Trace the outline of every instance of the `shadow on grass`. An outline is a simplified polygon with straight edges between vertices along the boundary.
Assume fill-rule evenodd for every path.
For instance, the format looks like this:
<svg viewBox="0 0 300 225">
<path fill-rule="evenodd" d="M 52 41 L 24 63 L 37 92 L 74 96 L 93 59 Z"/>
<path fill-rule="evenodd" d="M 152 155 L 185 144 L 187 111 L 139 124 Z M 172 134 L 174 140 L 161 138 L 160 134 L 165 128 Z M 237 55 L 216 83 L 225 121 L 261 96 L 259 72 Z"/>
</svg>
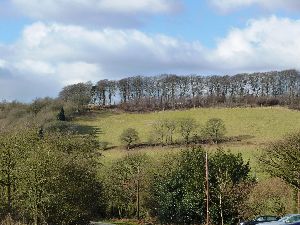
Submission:
<svg viewBox="0 0 300 225">
<path fill-rule="evenodd" d="M 256 137 L 252 135 L 237 135 L 239 136 L 234 136 L 226 138 L 227 139 L 226 142 L 240 142 L 246 140 L 248 140 Z"/>
<path fill-rule="evenodd" d="M 208 139 L 198 138 L 192 140 L 188 143 L 185 142 L 181 140 L 178 140 L 171 143 L 154 143 L 144 142 L 132 145 L 127 150 L 137 149 L 141 149 L 149 147 L 155 147 L 159 146 L 164 147 L 177 147 L 175 148 L 182 147 L 190 147 L 202 145 L 221 144 L 226 144 L 231 143 L 240 142 L 254 138 L 255 138 L 255 136 L 249 135 L 237 135 L 239 136 L 225 137 L 221 139 L 220 139 L 216 142 L 213 141 Z M 117 147 L 118 146 L 113 146 L 108 149 L 113 149 Z"/>
<path fill-rule="evenodd" d="M 104 134 L 103 130 L 100 128 L 95 126 L 85 125 L 77 125 L 76 128 L 76 132 L 79 134 L 83 135 L 88 134 L 92 134 L 99 135 Z"/>
<path fill-rule="evenodd" d="M 77 119 L 79 119 L 87 121 L 95 121 L 95 118 L 106 118 L 116 115 L 120 114 L 121 113 L 111 110 L 101 110 L 97 111 L 90 111 L 86 112 L 78 117 Z"/>
</svg>

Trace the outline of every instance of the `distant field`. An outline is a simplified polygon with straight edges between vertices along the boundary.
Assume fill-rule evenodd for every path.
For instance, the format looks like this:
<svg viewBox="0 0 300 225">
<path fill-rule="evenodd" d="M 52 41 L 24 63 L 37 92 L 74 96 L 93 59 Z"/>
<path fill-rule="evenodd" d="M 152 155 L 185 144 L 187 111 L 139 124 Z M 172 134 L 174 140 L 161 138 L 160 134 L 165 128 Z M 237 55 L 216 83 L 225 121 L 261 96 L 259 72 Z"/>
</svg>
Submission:
<svg viewBox="0 0 300 225">
<path fill-rule="evenodd" d="M 240 142 L 227 143 L 222 146 L 226 149 L 230 149 L 234 153 L 242 153 L 245 160 L 249 161 L 255 173 L 257 172 L 255 155 L 269 142 L 280 138 L 289 133 L 300 130 L 300 112 L 279 107 L 264 107 L 262 108 L 206 108 L 177 111 L 169 111 L 140 114 L 132 113 L 124 113 L 108 111 L 96 112 L 88 116 L 79 118 L 77 122 L 84 125 L 95 127 L 100 129 L 99 138 L 101 140 L 109 142 L 109 146 L 115 146 L 115 149 L 104 151 L 105 161 L 108 162 L 129 153 L 120 146 L 119 136 L 125 128 L 135 128 L 139 133 L 141 141 L 147 141 L 152 124 L 159 119 L 178 119 L 184 117 L 190 117 L 195 119 L 201 126 L 210 118 L 221 118 L 225 123 L 227 131 L 227 136 L 234 136 L 245 135 L 250 137 Z M 163 147 L 154 147 L 156 148 L 146 147 L 148 148 L 137 150 L 144 152 L 149 155 L 157 158 L 170 152 L 177 152 L 182 148 Z M 213 151 L 217 147 L 211 146 L 205 146 Z"/>
<path fill-rule="evenodd" d="M 178 119 L 184 117 L 194 118 L 202 126 L 209 118 L 221 118 L 225 123 L 227 131 L 227 136 L 249 135 L 253 137 L 243 144 L 252 144 L 259 145 L 277 139 L 290 132 L 300 129 L 300 112 L 278 107 L 274 107 L 272 108 L 215 108 L 195 109 L 179 111 L 167 111 L 141 114 L 129 113 L 118 113 L 110 111 L 100 112 L 93 113 L 93 116 L 87 116 L 79 118 L 78 123 L 86 125 L 96 127 L 101 129 L 101 133 L 99 137 L 101 140 L 109 142 L 110 146 L 119 146 L 120 144 L 119 137 L 123 130 L 131 127 L 136 129 L 140 135 L 141 141 L 147 141 L 152 124 L 159 119 Z"/>
</svg>

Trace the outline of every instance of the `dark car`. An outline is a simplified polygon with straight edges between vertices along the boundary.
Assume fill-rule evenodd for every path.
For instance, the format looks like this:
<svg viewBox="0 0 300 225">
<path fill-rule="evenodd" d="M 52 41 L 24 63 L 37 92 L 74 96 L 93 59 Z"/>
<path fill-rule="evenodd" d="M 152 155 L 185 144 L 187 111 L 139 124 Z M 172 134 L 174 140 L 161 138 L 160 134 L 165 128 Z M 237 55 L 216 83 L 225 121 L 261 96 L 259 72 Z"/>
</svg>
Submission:
<svg viewBox="0 0 300 225">
<path fill-rule="evenodd" d="M 269 215 L 265 215 L 263 216 L 259 216 L 252 220 L 248 221 L 244 221 L 239 224 L 241 225 L 255 225 L 260 223 L 269 222 L 276 221 L 280 219 L 280 217 Z"/>
</svg>

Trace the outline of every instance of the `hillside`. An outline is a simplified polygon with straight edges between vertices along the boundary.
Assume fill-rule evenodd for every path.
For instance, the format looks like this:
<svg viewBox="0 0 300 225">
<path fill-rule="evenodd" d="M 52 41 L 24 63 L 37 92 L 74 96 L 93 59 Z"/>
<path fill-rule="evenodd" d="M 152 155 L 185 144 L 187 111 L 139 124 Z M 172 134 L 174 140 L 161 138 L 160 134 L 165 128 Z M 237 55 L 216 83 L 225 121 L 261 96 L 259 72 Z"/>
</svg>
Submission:
<svg viewBox="0 0 300 225">
<path fill-rule="evenodd" d="M 127 151 L 122 151 L 122 149 L 119 137 L 123 130 L 130 127 L 134 128 L 138 131 L 142 142 L 146 142 L 154 122 L 160 119 L 178 119 L 184 117 L 194 118 L 199 123 L 200 127 L 210 118 L 221 118 L 225 123 L 227 131 L 226 136 L 232 137 L 235 136 L 244 136 L 241 141 L 223 144 L 226 149 L 230 149 L 234 152 L 241 152 L 246 160 L 250 160 L 251 164 L 255 164 L 253 157 L 259 149 L 261 149 L 269 142 L 279 139 L 288 133 L 296 131 L 300 128 L 300 112 L 280 107 L 263 107 L 261 108 L 200 108 L 188 110 L 176 111 L 165 111 L 141 114 L 135 113 L 127 113 L 112 111 L 105 111 L 95 112 L 86 116 L 78 118 L 77 122 L 81 124 L 94 127 L 99 128 L 99 139 L 109 143 L 109 146 L 116 148 L 105 152 L 106 156 L 114 158 L 124 154 Z M 154 155 L 161 154 L 161 147 L 156 147 L 149 150 L 145 149 L 148 153 Z M 169 152 L 170 147 L 164 147 L 165 152 Z"/>
<path fill-rule="evenodd" d="M 141 141 L 147 141 L 147 137 L 151 129 L 152 124 L 159 119 L 178 119 L 184 117 L 188 117 L 193 118 L 201 125 L 211 118 L 221 118 L 225 123 L 227 131 L 227 136 L 233 136 L 246 135 L 250 137 L 247 141 L 248 144 L 260 145 L 279 138 L 286 134 L 297 130 L 300 126 L 300 113 L 297 111 L 279 107 L 264 107 L 262 108 L 214 108 L 196 109 L 177 111 L 164 111 L 152 113 L 139 114 L 133 113 L 125 113 L 109 111 L 96 112 L 92 115 L 81 117 L 76 121 L 82 124 L 95 127 L 100 129 L 99 137 L 101 140 L 109 142 L 109 146 L 119 146 L 120 144 L 119 137 L 123 129 L 131 127 L 136 129 L 140 135 Z"/>
</svg>

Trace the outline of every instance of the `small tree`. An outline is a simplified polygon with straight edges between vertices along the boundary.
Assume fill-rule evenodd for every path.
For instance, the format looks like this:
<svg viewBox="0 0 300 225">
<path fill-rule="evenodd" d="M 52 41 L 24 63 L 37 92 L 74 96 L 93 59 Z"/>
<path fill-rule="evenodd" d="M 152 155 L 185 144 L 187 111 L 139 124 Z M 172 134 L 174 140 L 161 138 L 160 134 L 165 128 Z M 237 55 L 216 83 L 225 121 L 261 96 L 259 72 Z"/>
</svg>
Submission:
<svg viewBox="0 0 300 225">
<path fill-rule="evenodd" d="M 57 115 L 57 119 L 61 121 L 65 121 L 66 120 L 65 115 L 64 108 L 62 107 L 60 111 Z"/>
<path fill-rule="evenodd" d="M 111 165 L 106 168 L 107 172 L 103 173 L 103 178 L 105 186 L 105 193 L 108 199 L 108 205 L 107 205 L 110 216 L 115 217 L 123 217 L 132 218 L 136 216 L 139 219 L 141 211 L 143 215 L 146 212 L 145 199 L 147 196 L 148 179 L 147 176 L 151 167 L 151 160 L 147 155 L 139 153 L 133 153 L 129 154 L 122 158 L 114 161 Z"/>
<path fill-rule="evenodd" d="M 166 144 L 172 144 L 173 142 L 173 138 L 174 132 L 176 128 L 177 123 L 175 122 L 177 121 L 173 120 L 165 119 L 167 120 L 163 120 L 165 121 L 163 122 L 166 129 Z"/>
<path fill-rule="evenodd" d="M 222 120 L 218 118 L 212 118 L 207 121 L 204 128 L 204 132 L 207 137 L 208 138 L 214 142 L 217 143 L 223 138 L 226 132 L 226 128 L 223 120 Z"/>
<path fill-rule="evenodd" d="M 197 124 L 195 120 L 196 119 L 190 118 L 183 118 L 179 120 L 179 130 L 181 135 L 184 139 L 187 145 L 189 143 L 190 139 L 190 137 L 193 131 L 197 128 Z"/>
<path fill-rule="evenodd" d="M 120 137 L 121 142 L 124 144 L 126 144 L 127 149 L 129 150 L 132 146 L 134 144 L 138 142 L 139 140 L 138 132 L 135 129 L 131 128 L 127 128 L 129 129 L 125 129 L 122 133 Z"/>
<path fill-rule="evenodd" d="M 155 141 L 153 142 L 157 143 L 163 144 L 166 135 L 166 130 L 164 124 L 165 123 L 161 120 L 158 120 L 157 122 L 156 120 L 152 126 L 152 130 L 150 136 L 151 141 Z"/>
</svg>

